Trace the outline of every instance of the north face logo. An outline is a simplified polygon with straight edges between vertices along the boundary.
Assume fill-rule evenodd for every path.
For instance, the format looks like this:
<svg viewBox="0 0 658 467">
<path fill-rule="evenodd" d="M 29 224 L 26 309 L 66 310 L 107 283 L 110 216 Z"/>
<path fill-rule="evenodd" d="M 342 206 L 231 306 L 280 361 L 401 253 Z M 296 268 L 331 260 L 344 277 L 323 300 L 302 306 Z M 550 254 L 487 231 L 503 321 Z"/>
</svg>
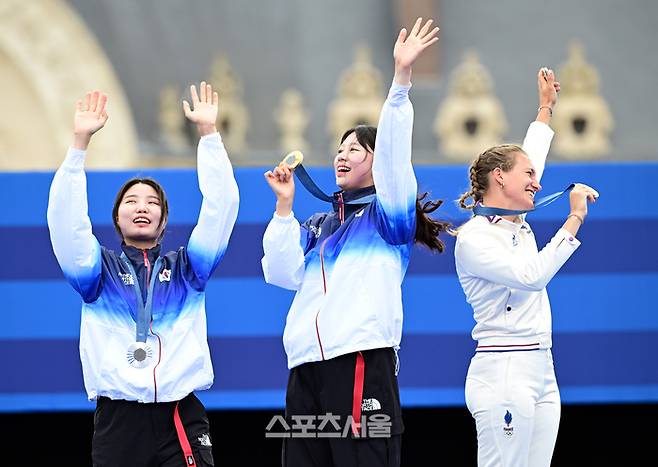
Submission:
<svg viewBox="0 0 658 467">
<path fill-rule="evenodd" d="M 381 409 L 381 405 L 379 401 L 377 399 L 373 398 L 368 398 L 370 399 L 363 399 L 362 404 L 362 409 L 361 407 L 362 412 L 379 410 Z"/>
<path fill-rule="evenodd" d="M 204 433 L 205 434 L 203 434 L 197 438 L 198 440 L 202 446 L 210 447 L 212 446 L 209 435 Z"/>
</svg>

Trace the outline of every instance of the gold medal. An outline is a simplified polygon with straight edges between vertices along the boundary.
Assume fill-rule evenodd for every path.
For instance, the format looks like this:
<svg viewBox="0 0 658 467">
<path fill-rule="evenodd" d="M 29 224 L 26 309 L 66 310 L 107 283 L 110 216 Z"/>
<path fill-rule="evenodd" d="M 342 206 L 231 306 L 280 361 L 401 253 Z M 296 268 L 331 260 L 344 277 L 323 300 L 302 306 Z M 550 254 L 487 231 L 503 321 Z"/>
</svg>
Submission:
<svg viewBox="0 0 658 467">
<path fill-rule="evenodd" d="M 295 169 L 298 165 L 302 163 L 303 159 L 303 155 L 301 151 L 296 150 L 287 154 L 282 161 L 282 163 L 285 163 L 291 170 Z"/>
</svg>

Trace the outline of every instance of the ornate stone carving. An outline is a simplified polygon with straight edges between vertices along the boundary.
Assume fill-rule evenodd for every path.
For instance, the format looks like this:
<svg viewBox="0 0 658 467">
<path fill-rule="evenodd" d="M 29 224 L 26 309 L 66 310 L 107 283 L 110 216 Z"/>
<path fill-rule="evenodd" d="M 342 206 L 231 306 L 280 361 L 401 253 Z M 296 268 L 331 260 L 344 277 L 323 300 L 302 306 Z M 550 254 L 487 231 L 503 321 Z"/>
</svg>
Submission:
<svg viewBox="0 0 658 467">
<path fill-rule="evenodd" d="M 342 73 L 338 82 L 336 99 L 331 103 L 329 111 L 329 132 L 332 138 L 331 150 L 334 151 L 337 143 L 342 135 L 346 130 L 359 124 L 377 125 L 382 106 L 384 101 L 383 96 L 382 73 L 374 67 L 371 62 L 369 49 L 363 45 L 356 48 L 354 62 L 351 67 Z"/>
<path fill-rule="evenodd" d="M 242 99 L 243 89 L 241 81 L 233 70 L 228 60 L 224 55 L 216 59 L 212 66 L 210 82 L 214 90 L 218 91 L 220 98 L 217 126 L 228 151 L 233 154 L 240 154 L 247 148 L 246 137 L 249 121 L 248 111 Z"/>
<path fill-rule="evenodd" d="M 3 111 L 0 115 L 0 132 L 3 136 L 3 144 L 0 153 L 0 170 L 48 170 L 58 167 L 72 138 L 72 124 L 75 104 L 88 90 L 101 89 L 109 95 L 108 111 L 110 118 L 105 128 L 93 139 L 90 156 L 87 160 L 86 167 L 101 168 L 117 168 L 137 165 L 137 138 L 132 116 L 121 86 L 108 59 L 94 37 L 74 10 L 61 0 L 26 2 L 18 0 L 3 0 L 0 4 L 0 100 L 3 104 Z"/>
<path fill-rule="evenodd" d="M 280 132 L 280 149 L 285 153 L 295 150 L 301 150 L 303 153 L 309 146 L 304 137 L 304 133 L 308 125 L 309 119 L 308 115 L 304 108 L 302 94 L 298 91 L 294 89 L 288 89 L 282 94 L 280 102 L 275 114 L 275 119 Z"/>
<path fill-rule="evenodd" d="M 434 125 L 434 133 L 438 137 L 440 146 L 440 153 L 451 159 L 461 161 L 471 161 L 482 151 L 487 148 L 500 143 L 507 129 L 507 123 L 501 103 L 493 93 L 492 79 L 489 73 L 479 61 L 477 54 L 473 51 L 467 51 L 463 61 L 451 74 L 449 94 L 439 106 Z"/>
<path fill-rule="evenodd" d="M 561 91 L 552 120 L 552 125 L 556 132 L 553 148 L 561 155 L 571 159 L 591 159 L 608 153 L 610 149 L 610 133 L 614 127 L 613 119 L 607 103 L 599 93 L 599 76 L 594 67 L 586 62 L 582 45 L 574 42 L 570 47 L 569 60 L 558 69 L 558 78 L 561 84 Z"/>
<path fill-rule="evenodd" d="M 177 89 L 173 86 L 165 86 L 160 93 L 160 107 L 159 120 L 161 136 L 162 140 L 169 150 L 178 154 L 189 149 L 190 145 L 185 133 L 185 118 L 182 106 L 182 100 Z"/>
</svg>

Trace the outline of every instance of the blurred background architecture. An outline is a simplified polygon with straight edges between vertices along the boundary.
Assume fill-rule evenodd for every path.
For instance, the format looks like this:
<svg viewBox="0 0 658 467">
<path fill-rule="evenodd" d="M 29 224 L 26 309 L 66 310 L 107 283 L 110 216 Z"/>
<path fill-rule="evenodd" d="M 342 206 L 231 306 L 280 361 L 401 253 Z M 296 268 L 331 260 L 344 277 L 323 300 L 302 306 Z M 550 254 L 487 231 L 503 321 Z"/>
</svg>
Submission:
<svg viewBox="0 0 658 467">
<path fill-rule="evenodd" d="M 246 166 L 272 165 L 290 147 L 304 148 L 309 165 L 329 165 L 337 136 L 355 122 L 375 122 L 393 70 L 391 47 L 398 29 L 418 16 L 439 18 L 440 41 L 413 71 L 415 109 L 414 159 L 417 164 L 442 164 L 469 161 L 484 146 L 503 141 L 520 141 L 536 109 L 535 72 L 542 64 L 554 68 L 564 86 L 554 120 L 557 134 L 552 154 L 553 159 L 634 161 L 658 159 L 651 80 L 658 74 L 658 59 L 653 19 L 658 17 L 658 3 L 647 0 L 631 1 L 619 13 L 614 0 L 556 0 L 548 4 L 538 1 L 359 0 L 248 2 L 229 0 L 37 0 L 32 1 L 4 0 L 0 6 L 0 95 L 4 110 L 0 116 L 0 170 L 55 169 L 70 139 L 71 112 L 75 102 L 87 89 L 102 89 L 110 95 L 110 124 L 94 144 L 90 168 L 193 166 L 195 137 L 183 118 L 180 103 L 192 83 L 210 79 L 221 94 L 219 125 L 235 164 Z"/>
<path fill-rule="evenodd" d="M 261 239 L 275 201 L 261 174 L 291 149 L 303 149 L 307 166 L 320 187 L 334 186 L 331 164 L 340 134 L 357 123 L 375 124 L 393 73 L 392 48 L 398 31 L 419 16 L 438 19 L 440 40 L 414 67 L 411 96 L 415 110 L 413 157 L 420 189 L 446 201 L 435 214 L 458 224 L 468 216 L 451 202 L 467 187 L 467 163 L 486 147 L 501 142 L 521 142 L 537 111 L 536 73 L 541 66 L 553 67 L 563 86 L 551 125 L 556 131 L 543 184 L 549 193 L 576 181 L 591 183 L 602 195 L 578 235 L 583 245 L 548 286 L 553 309 L 554 353 L 564 410 L 553 465 L 656 465 L 653 446 L 658 435 L 658 307 L 654 296 L 658 286 L 658 208 L 651 199 L 658 174 L 655 78 L 658 74 L 658 2 L 651 0 L 505 0 L 0 0 L 0 197 L 5 203 L 0 215 L 0 244 L 4 245 L 0 282 L 0 421 L 12 434 L 3 441 L 28 465 L 89 465 L 94 403 L 85 398 L 79 356 L 80 299 L 65 280 L 53 255 L 45 219 L 49 184 L 70 143 L 74 105 L 88 90 L 101 89 L 109 95 L 109 123 L 93 140 L 87 156 L 89 212 L 98 241 L 112 249 L 119 246 L 109 214 L 117 188 L 135 173 L 157 177 L 167 189 L 171 209 L 164 249 L 185 245 L 196 220 L 200 201 L 195 170 L 197 136 L 182 114 L 182 99 L 189 99 L 189 85 L 208 79 L 220 93 L 219 128 L 234 166 L 241 196 L 240 214 L 225 256 L 208 285 L 208 335 L 216 378 L 212 388 L 199 394 L 209 410 L 217 465 L 279 465 L 280 439 L 265 439 L 265 428 L 273 415 L 282 413 L 287 373 L 281 336 L 292 294 L 263 283 Z M 399 382 L 407 429 L 403 443 L 403 464 L 475 465 L 475 427 L 464 403 L 463 385 L 474 342 L 469 335 L 474 321 L 454 271 L 453 238 L 446 238 L 447 253 L 437 256 L 415 249 L 403 285 L 405 313 Z M 566 201 L 532 214 L 531 222 L 540 248 L 563 223 Z M 326 207 L 298 188 L 294 210 L 299 220 Z"/>
</svg>

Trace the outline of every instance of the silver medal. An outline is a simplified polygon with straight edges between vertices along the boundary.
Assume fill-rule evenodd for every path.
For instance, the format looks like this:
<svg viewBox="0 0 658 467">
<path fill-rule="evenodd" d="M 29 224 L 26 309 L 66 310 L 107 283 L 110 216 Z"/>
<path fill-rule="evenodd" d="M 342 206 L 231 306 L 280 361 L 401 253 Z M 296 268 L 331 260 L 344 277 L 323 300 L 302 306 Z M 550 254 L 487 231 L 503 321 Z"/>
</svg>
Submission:
<svg viewBox="0 0 658 467">
<path fill-rule="evenodd" d="M 153 352 L 150 346 L 143 342 L 133 342 L 128 348 L 126 354 L 127 359 L 130 365 L 136 368 L 143 368 L 148 367 L 150 363 L 153 356 Z"/>
</svg>

